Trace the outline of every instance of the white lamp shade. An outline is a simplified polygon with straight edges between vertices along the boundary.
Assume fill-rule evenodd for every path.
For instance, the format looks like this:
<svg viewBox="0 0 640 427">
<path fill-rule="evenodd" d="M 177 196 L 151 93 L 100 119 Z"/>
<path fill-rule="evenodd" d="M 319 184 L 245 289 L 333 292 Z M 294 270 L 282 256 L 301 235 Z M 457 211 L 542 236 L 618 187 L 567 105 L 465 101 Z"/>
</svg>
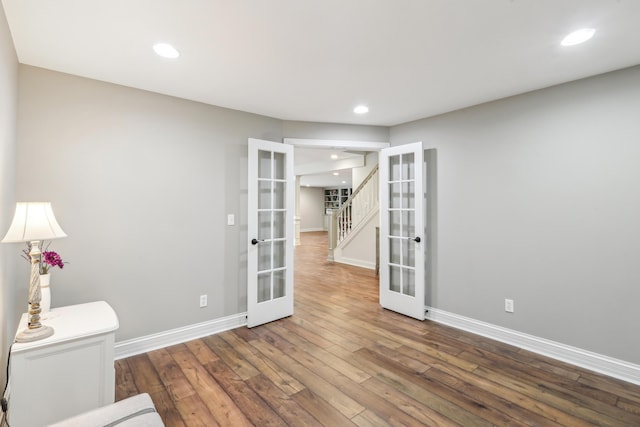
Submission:
<svg viewBox="0 0 640 427">
<path fill-rule="evenodd" d="M 24 242 L 48 240 L 64 237 L 67 236 L 57 222 L 49 202 L 19 202 L 16 206 L 15 214 L 11 225 L 7 233 L 2 241 L 3 243 Z"/>
</svg>

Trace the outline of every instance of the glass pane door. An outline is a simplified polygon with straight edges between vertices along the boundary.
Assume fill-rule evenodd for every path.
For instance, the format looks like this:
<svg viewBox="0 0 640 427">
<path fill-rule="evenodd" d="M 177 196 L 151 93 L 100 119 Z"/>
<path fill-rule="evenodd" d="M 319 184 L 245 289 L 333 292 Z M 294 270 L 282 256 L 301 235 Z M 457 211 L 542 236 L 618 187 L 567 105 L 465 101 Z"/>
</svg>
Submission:
<svg viewBox="0 0 640 427">
<path fill-rule="evenodd" d="M 424 210 L 425 206 L 423 188 L 424 180 L 422 143 L 416 143 L 381 150 L 380 163 L 381 236 L 380 241 L 380 302 L 383 307 L 423 320 L 425 303 L 424 302 L 425 285 L 424 274 Z"/>
<path fill-rule="evenodd" d="M 291 315 L 293 311 L 293 190 L 293 148 L 285 144 L 249 139 L 249 155 L 248 228 L 250 240 L 248 254 L 248 325 L 253 326 Z"/>
</svg>

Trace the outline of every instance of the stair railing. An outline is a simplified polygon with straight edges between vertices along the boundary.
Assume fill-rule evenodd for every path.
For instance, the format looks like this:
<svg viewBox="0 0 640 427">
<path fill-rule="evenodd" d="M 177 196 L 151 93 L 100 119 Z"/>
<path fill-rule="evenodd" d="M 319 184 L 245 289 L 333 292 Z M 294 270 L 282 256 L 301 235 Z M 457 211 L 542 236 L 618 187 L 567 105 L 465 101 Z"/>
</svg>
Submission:
<svg viewBox="0 0 640 427">
<path fill-rule="evenodd" d="M 378 169 L 378 165 L 376 165 L 356 189 L 338 210 L 334 211 L 330 217 L 329 230 L 329 254 L 328 259 L 333 262 L 333 251 L 337 245 L 347 237 L 358 225 L 366 216 L 370 210 L 377 206 L 379 192 L 377 175 Z"/>
</svg>

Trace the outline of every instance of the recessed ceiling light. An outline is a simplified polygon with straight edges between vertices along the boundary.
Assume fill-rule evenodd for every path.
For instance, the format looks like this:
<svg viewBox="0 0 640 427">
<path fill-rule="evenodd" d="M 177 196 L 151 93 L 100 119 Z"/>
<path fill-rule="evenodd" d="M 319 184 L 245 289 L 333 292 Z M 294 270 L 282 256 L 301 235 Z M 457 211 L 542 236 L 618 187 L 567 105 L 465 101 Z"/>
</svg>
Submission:
<svg viewBox="0 0 640 427">
<path fill-rule="evenodd" d="M 360 105 L 354 108 L 354 113 L 359 114 L 366 114 L 369 110 L 370 109 L 366 106 L 364 105 Z"/>
<path fill-rule="evenodd" d="M 342 184 L 346 184 L 348 182 L 344 181 L 341 181 Z"/>
<path fill-rule="evenodd" d="M 339 176 L 339 173 L 337 172 L 333 172 L 334 177 L 335 176 Z"/>
<path fill-rule="evenodd" d="M 592 28 L 585 28 L 578 30 L 571 33 L 564 38 L 561 43 L 562 46 L 571 46 L 579 44 L 584 42 L 592 38 L 596 30 Z"/>
<path fill-rule="evenodd" d="M 164 58 L 174 59 L 179 57 L 180 53 L 172 45 L 165 43 L 158 43 L 153 45 L 153 48 L 156 54 Z"/>
<path fill-rule="evenodd" d="M 331 154 L 331 159 L 335 159 L 334 160 L 338 158 L 338 155 L 336 154 Z"/>
</svg>

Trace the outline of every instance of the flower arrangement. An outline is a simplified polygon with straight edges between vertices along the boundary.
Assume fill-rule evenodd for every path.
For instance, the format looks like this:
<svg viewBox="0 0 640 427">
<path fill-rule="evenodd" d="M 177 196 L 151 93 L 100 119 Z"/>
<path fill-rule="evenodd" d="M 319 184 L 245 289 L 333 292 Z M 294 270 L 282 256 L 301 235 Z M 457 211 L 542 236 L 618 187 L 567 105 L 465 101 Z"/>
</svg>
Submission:
<svg viewBox="0 0 640 427">
<path fill-rule="evenodd" d="M 64 263 L 61 258 L 59 254 L 53 251 L 46 251 L 42 253 L 42 258 L 40 266 L 40 274 L 48 274 L 50 268 L 58 266 L 61 270 L 64 266 Z"/>
<path fill-rule="evenodd" d="M 61 270 L 66 262 L 62 262 L 61 256 L 57 252 L 48 250 L 49 246 L 48 244 L 46 248 L 42 253 L 40 265 L 40 273 L 41 275 L 49 273 L 50 268 L 58 266 Z M 31 263 L 29 254 L 30 250 L 30 246 L 22 251 L 24 255 L 21 256 L 27 260 Z"/>
</svg>

